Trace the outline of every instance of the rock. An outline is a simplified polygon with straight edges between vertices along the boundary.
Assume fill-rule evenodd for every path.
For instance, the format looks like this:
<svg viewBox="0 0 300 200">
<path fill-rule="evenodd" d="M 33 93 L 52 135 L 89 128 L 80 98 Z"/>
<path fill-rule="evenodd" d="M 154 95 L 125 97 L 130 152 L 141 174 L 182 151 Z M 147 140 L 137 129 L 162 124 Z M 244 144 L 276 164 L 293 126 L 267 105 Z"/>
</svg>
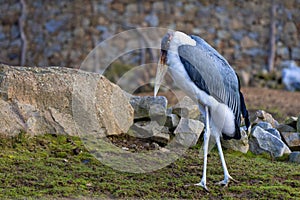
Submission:
<svg viewBox="0 0 300 200">
<path fill-rule="evenodd" d="M 177 143 L 182 145 L 186 147 L 190 147 L 196 145 L 197 142 L 199 137 L 201 134 L 204 128 L 204 124 L 201 122 L 197 120 L 189 119 L 185 118 L 181 118 L 179 123 L 177 127 L 174 132 L 175 136 L 175 139 Z"/>
<path fill-rule="evenodd" d="M 300 165 L 300 151 L 294 151 L 296 152 L 292 152 L 289 156 L 289 162 L 299 163 Z"/>
<path fill-rule="evenodd" d="M 167 117 L 165 126 L 166 126 L 168 127 L 170 131 L 174 130 L 177 126 L 180 120 L 178 116 L 175 114 L 168 114 Z"/>
<path fill-rule="evenodd" d="M 300 132 L 300 116 L 299 114 L 297 121 L 297 132 Z"/>
<path fill-rule="evenodd" d="M 292 48 L 292 55 L 291 55 L 293 60 L 300 60 L 300 48 L 299 47 L 296 47 Z"/>
<path fill-rule="evenodd" d="M 260 126 L 255 126 L 252 130 L 251 135 L 249 141 L 249 147 L 250 151 L 256 154 L 260 154 L 264 152 L 270 153 L 272 157 L 280 157 L 284 154 L 288 154 L 291 153 L 290 149 L 278 138 L 273 135 L 267 131 L 263 130 Z"/>
<path fill-rule="evenodd" d="M 158 122 L 162 127 L 165 124 L 167 116 L 166 115 L 166 109 L 163 105 L 157 104 L 153 104 L 155 105 L 151 105 L 149 109 L 149 115 L 151 120 L 154 121 Z"/>
<path fill-rule="evenodd" d="M 156 12 L 151 12 L 149 15 L 145 16 L 145 17 L 144 21 L 148 23 L 151 27 L 157 27 L 159 24 L 159 19 L 155 13 Z"/>
<path fill-rule="evenodd" d="M 246 36 L 242 38 L 241 43 L 241 47 L 244 49 L 252 48 L 258 46 L 258 43 L 254 40 L 247 36 Z"/>
<path fill-rule="evenodd" d="M 292 127 L 288 125 L 284 124 L 281 124 L 277 126 L 276 128 L 279 132 L 283 133 L 281 132 L 297 132 L 295 131 L 297 130 Z"/>
<path fill-rule="evenodd" d="M 74 135 L 78 136 L 92 134 L 100 136 L 113 135 L 123 133 L 127 131 L 133 122 L 133 110 L 123 92 L 118 86 L 113 84 L 101 75 L 68 68 L 56 67 L 43 68 L 31 67 L 12 67 L 5 65 L 0 65 L 0 87 L 2 91 L 0 94 L 1 103 L 0 104 L 0 123 L 10 120 L 1 126 L 0 133 L 12 136 L 22 131 L 26 132 L 31 135 L 50 133 Z"/>
<path fill-rule="evenodd" d="M 284 28 L 287 33 L 296 33 L 297 32 L 297 28 L 295 23 L 293 22 L 289 22 L 287 23 L 286 23 Z"/>
<path fill-rule="evenodd" d="M 159 118 L 166 118 L 167 102 L 167 101 L 166 97 L 162 96 L 156 96 L 158 97 L 150 96 L 131 96 L 130 101 L 130 103 L 134 110 L 134 119 L 143 119 L 147 118 L 149 119 L 153 117 L 154 119 L 158 117 L 158 120 L 162 120 Z"/>
<path fill-rule="evenodd" d="M 200 115 L 199 107 L 198 106 L 192 99 L 187 96 L 185 96 L 182 100 L 173 107 L 173 113 L 178 115 L 181 117 L 191 119 L 198 119 Z"/>
<path fill-rule="evenodd" d="M 294 127 L 292 128 L 297 129 L 297 122 L 298 118 L 296 117 L 289 117 L 284 123 L 289 126 Z"/>
<path fill-rule="evenodd" d="M 256 110 L 255 116 L 256 114 L 256 118 L 253 123 L 266 122 L 270 123 L 274 129 L 275 128 L 280 124 L 272 117 L 272 115 L 268 113 L 263 110 L 258 110 L 257 112 Z"/>
<path fill-rule="evenodd" d="M 248 86 L 250 82 L 251 76 L 249 73 L 244 70 L 242 70 L 239 74 L 239 76 L 241 80 L 241 84 L 244 86 Z"/>
<path fill-rule="evenodd" d="M 268 129 L 269 129 L 273 128 L 271 124 L 267 122 L 262 121 L 256 124 L 256 126 L 258 126 L 265 130 Z"/>
<path fill-rule="evenodd" d="M 45 26 L 46 30 L 50 33 L 54 33 L 55 32 L 62 27 L 65 23 L 63 20 L 59 20 L 51 19 L 47 22 L 46 22 Z"/>
<path fill-rule="evenodd" d="M 168 144 L 168 143 L 170 140 L 170 134 L 169 136 L 167 127 L 165 127 L 160 131 L 162 132 L 158 131 L 154 132 L 154 134 L 151 138 L 152 141 L 157 142 L 164 145 Z"/>
<path fill-rule="evenodd" d="M 270 133 L 276 137 L 281 140 L 282 139 L 280 133 L 277 129 L 273 128 L 269 128 L 265 129 L 265 130 Z"/>
<path fill-rule="evenodd" d="M 289 49 L 286 47 L 279 47 L 278 49 L 277 47 L 276 54 L 278 55 L 284 59 L 289 59 Z"/>
<path fill-rule="evenodd" d="M 245 130 L 241 130 L 241 134 L 242 136 L 240 140 L 236 140 L 234 139 L 230 140 L 226 140 L 222 139 L 222 144 L 223 148 L 230 149 L 236 151 L 242 152 L 243 153 L 247 153 L 249 149 L 248 135 L 247 134 Z"/>
<path fill-rule="evenodd" d="M 300 150 L 300 133 L 296 132 L 282 132 L 281 134 L 283 138 L 283 139 L 287 145 L 288 145 L 291 150 Z"/>
<path fill-rule="evenodd" d="M 170 135 L 167 133 L 169 132 L 167 127 L 162 126 L 157 123 L 159 122 L 153 121 L 139 121 L 135 123 L 134 123 L 128 132 L 129 135 L 140 138 L 149 138 L 150 140 L 164 144 L 166 144 L 168 143 L 170 139 Z"/>
<path fill-rule="evenodd" d="M 288 68 L 284 68 L 282 71 L 282 81 L 284 84 L 287 90 L 292 91 L 300 90 L 300 67 L 299 67 L 294 63 L 296 62 L 290 62 L 290 64 Z"/>
<path fill-rule="evenodd" d="M 15 110 L 13 104 L 12 106 L 9 102 L 3 101 L 5 100 L 0 99 L 0 133 L 6 136 L 9 136 L 16 135 L 26 128 L 26 122 L 23 121 L 25 120 L 22 120 L 14 110 Z"/>
</svg>

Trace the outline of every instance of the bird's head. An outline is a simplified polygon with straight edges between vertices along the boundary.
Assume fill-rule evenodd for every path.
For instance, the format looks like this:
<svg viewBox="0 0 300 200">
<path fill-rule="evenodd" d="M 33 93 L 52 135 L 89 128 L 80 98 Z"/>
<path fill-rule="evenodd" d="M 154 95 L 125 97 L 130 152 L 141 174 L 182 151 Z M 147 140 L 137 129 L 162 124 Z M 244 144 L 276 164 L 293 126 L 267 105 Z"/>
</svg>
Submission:
<svg viewBox="0 0 300 200">
<path fill-rule="evenodd" d="M 167 60 L 167 51 L 168 51 L 170 47 L 170 43 L 173 37 L 174 33 L 175 32 L 170 32 L 166 34 L 165 34 L 163 38 L 162 37 L 161 47 L 161 51 L 160 64 L 161 64 L 165 65 Z"/>
<path fill-rule="evenodd" d="M 167 57 L 168 53 L 167 53 L 170 47 L 170 43 L 173 37 L 174 33 L 175 32 L 169 32 L 162 38 L 161 47 L 161 53 L 160 57 L 156 74 L 155 86 L 154 91 L 154 96 L 156 96 L 163 80 L 163 78 L 166 73 L 168 68 L 167 63 Z"/>
</svg>

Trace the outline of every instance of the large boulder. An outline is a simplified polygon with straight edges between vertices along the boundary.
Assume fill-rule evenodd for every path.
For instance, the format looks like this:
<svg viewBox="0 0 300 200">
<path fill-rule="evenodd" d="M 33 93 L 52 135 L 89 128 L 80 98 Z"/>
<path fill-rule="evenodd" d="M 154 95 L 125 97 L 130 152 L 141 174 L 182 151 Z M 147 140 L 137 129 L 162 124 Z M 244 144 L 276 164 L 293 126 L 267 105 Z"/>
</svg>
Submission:
<svg viewBox="0 0 300 200">
<path fill-rule="evenodd" d="M 250 149 L 250 151 L 256 154 L 260 154 L 264 152 L 270 153 L 269 154 L 273 157 L 280 157 L 284 155 L 282 154 L 287 154 L 291 153 L 291 151 L 281 139 L 275 136 L 271 133 L 265 130 L 259 126 L 256 126 L 252 129 L 249 141 Z"/>
<path fill-rule="evenodd" d="M 50 133 L 76 135 L 81 134 L 88 134 L 92 133 L 100 136 L 113 135 L 127 132 L 133 121 L 133 110 L 123 92 L 118 86 L 113 84 L 100 74 L 89 73 L 73 69 L 58 67 L 49 67 L 45 68 L 31 67 L 12 67 L 5 65 L 0 65 L 0 134 L 12 136 L 17 134 L 22 131 L 32 135 Z"/>
</svg>

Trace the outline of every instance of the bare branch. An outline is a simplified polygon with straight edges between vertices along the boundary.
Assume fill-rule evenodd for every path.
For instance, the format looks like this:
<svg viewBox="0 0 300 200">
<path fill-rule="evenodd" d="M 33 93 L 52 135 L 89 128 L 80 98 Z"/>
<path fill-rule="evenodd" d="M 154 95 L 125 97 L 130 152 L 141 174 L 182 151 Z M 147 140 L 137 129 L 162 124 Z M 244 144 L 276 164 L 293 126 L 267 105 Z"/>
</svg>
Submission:
<svg viewBox="0 0 300 200">
<path fill-rule="evenodd" d="M 271 5 L 270 13 L 271 17 L 270 20 L 270 34 L 269 49 L 268 62 L 267 71 L 269 72 L 273 71 L 274 67 L 275 54 L 276 48 L 275 35 L 276 37 L 276 22 L 275 24 L 276 6 L 274 0 L 272 0 Z"/>
<path fill-rule="evenodd" d="M 22 45 L 21 50 L 20 65 L 23 66 L 24 66 L 26 59 L 27 41 L 26 36 L 24 30 L 25 23 L 27 10 L 26 8 L 26 4 L 25 0 L 20 0 L 21 8 L 21 16 L 19 18 L 19 28 L 21 40 Z"/>
</svg>

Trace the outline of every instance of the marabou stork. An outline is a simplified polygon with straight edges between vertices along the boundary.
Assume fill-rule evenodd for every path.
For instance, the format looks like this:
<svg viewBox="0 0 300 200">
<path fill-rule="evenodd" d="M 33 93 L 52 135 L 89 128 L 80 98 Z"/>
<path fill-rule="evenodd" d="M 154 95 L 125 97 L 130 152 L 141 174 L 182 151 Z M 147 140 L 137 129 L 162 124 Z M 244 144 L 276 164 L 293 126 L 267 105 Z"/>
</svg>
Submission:
<svg viewBox="0 0 300 200">
<path fill-rule="evenodd" d="M 188 35 L 178 31 L 167 33 L 163 38 L 161 44 L 161 56 L 157 71 L 154 94 L 156 96 L 165 74 L 169 70 L 170 74 L 177 86 L 196 102 L 198 103 L 200 111 L 205 117 L 205 128 L 203 149 L 204 153 L 203 173 L 201 181 L 195 185 L 201 186 L 208 191 L 206 184 L 206 179 L 207 159 L 209 139 L 211 135 L 215 138 L 221 161 L 224 172 L 224 180 L 217 184 L 227 186 L 230 180 L 234 180 L 230 175 L 228 171 L 222 150 L 220 138 L 229 139 L 241 139 L 240 125 L 242 113 L 247 130 L 250 125 L 248 114 L 243 96 L 240 90 L 240 86 L 238 77 L 225 58 L 200 37 L 192 35 Z"/>
</svg>

